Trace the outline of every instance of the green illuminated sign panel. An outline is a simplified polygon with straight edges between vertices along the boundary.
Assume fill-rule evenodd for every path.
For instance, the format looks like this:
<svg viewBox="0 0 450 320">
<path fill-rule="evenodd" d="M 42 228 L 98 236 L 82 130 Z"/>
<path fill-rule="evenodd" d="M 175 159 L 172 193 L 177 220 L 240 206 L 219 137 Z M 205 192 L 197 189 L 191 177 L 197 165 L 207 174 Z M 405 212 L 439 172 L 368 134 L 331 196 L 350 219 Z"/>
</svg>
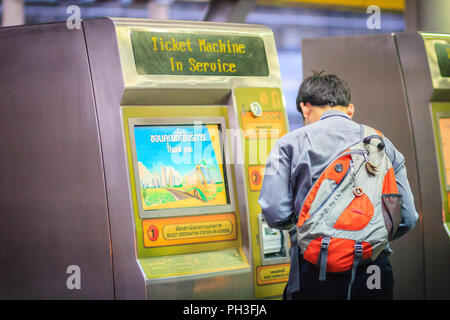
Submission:
<svg viewBox="0 0 450 320">
<path fill-rule="evenodd" d="M 450 77 L 450 44 L 442 44 L 438 43 L 435 45 L 436 55 L 437 55 L 440 72 L 442 77 Z"/>
<path fill-rule="evenodd" d="M 268 76 L 269 72 L 263 39 L 255 36 L 235 36 L 187 33 L 165 33 L 138 31 L 131 31 L 131 38 L 136 69 L 138 74 L 143 75 L 182 75 L 205 76 Z"/>
</svg>

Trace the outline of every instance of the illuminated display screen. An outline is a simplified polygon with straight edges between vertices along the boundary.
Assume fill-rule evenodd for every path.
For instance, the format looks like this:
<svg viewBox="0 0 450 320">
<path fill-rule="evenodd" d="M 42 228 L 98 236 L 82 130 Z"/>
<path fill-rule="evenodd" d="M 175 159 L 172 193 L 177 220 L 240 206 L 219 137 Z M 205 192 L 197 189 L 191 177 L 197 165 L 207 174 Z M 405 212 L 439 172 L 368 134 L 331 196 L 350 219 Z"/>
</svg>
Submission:
<svg viewBox="0 0 450 320">
<path fill-rule="evenodd" d="M 199 125 L 138 125 L 134 126 L 134 133 L 141 202 L 144 211 L 148 212 L 153 210 L 221 206 L 229 204 L 229 197 L 223 156 L 220 124 L 201 124 Z"/>
<path fill-rule="evenodd" d="M 450 185 L 449 181 L 450 175 L 450 118 L 439 118 L 439 125 L 441 141 L 442 149 L 443 162 L 444 166 L 444 170 L 446 178 L 446 185 L 448 186 Z"/>
<path fill-rule="evenodd" d="M 203 76 L 269 76 L 269 71 L 265 51 L 264 42 L 261 37 L 182 33 L 165 33 L 132 31 L 131 38 L 136 70 L 139 75 L 180 75 Z"/>
<path fill-rule="evenodd" d="M 437 55 L 440 72 L 442 77 L 450 77 L 450 44 L 444 44 L 438 43 L 435 45 L 436 55 Z"/>
</svg>

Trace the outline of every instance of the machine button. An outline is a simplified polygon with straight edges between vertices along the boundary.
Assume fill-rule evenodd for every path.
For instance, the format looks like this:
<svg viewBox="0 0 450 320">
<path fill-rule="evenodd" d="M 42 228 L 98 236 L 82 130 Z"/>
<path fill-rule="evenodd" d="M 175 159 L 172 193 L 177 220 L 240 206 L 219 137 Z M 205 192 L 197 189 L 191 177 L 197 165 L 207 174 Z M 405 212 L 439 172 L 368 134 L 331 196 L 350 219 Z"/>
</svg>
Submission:
<svg viewBox="0 0 450 320">
<path fill-rule="evenodd" d="M 258 102 L 252 102 L 250 106 L 251 111 L 255 117 L 258 117 L 262 115 L 262 108 Z"/>
<path fill-rule="evenodd" d="M 249 186 L 251 191 L 257 191 L 261 190 L 262 183 L 265 167 L 266 166 L 259 165 L 255 166 L 249 166 L 248 169 Z"/>
</svg>

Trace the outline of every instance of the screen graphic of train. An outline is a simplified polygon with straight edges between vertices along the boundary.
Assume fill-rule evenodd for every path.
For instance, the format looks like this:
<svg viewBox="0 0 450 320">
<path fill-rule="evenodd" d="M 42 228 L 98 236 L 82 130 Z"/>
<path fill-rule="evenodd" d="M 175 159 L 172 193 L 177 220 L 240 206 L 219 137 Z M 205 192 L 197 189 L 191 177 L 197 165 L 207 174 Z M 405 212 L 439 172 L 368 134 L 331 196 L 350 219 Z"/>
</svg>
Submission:
<svg viewBox="0 0 450 320">
<path fill-rule="evenodd" d="M 228 192 L 224 172 L 224 168 L 220 135 L 220 128 L 218 124 L 196 124 L 194 125 L 170 125 L 166 126 L 140 125 L 134 127 L 138 172 L 143 211 L 197 207 L 228 205 Z"/>
</svg>

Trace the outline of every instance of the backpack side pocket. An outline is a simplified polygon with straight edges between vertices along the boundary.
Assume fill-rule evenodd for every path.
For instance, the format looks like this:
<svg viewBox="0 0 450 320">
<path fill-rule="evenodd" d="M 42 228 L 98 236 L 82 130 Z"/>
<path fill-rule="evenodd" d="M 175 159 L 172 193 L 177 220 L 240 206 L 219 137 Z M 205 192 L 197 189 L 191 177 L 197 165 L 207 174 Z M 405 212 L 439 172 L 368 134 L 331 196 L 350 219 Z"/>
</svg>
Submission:
<svg viewBox="0 0 450 320">
<path fill-rule="evenodd" d="M 388 239 L 391 240 L 396 232 L 400 223 L 402 217 L 401 212 L 402 214 L 402 195 L 398 194 L 382 194 L 381 205 L 382 203 L 382 212 L 384 220 L 388 233 Z"/>
</svg>

